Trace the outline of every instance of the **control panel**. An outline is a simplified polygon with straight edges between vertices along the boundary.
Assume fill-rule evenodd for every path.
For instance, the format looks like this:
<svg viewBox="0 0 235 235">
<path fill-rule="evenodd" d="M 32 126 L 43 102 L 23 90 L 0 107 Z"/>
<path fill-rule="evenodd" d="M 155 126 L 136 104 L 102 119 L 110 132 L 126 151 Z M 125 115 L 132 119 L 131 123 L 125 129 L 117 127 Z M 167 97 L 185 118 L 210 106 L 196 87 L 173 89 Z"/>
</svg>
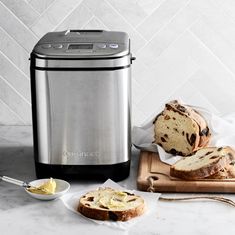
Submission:
<svg viewBox="0 0 235 235">
<path fill-rule="evenodd" d="M 65 54 L 84 55 L 91 55 L 89 54 L 96 55 L 110 55 L 118 53 L 124 50 L 126 45 L 125 44 L 117 43 L 109 43 L 99 42 L 97 43 L 59 43 L 53 44 L 47 43 L 39 45 L 37 47 L 48 54 L 56 54 L 63 55 L 61 54 L 67 55 Z"/>
</svg>

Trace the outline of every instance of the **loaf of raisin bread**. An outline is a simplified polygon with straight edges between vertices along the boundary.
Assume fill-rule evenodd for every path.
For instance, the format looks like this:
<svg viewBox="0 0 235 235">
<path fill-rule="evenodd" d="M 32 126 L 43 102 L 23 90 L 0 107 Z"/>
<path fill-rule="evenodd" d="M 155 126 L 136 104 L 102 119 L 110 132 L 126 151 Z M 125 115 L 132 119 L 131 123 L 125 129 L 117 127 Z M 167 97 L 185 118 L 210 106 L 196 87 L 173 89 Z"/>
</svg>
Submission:
<svg viewBox="0 0 235 235">
<path fill-rule="evenodd" d="M 207 145 L 210 139 L 210 131 L 206 121 L 199 113 L 190 107 L 182 104 L 175 100 L 170 102 L 165 105 L 165 109 L 158 115 L 154 121 L 155 142 L 162 147 L 165 151 L 175 155 L 185 156 L 189 155 L 196 150 Z"/>
<path fill-rule="evenodd" d="M 170 167 L 170 176 L 176 177 L 188 180 L 192 180 L 203 179 L 214 175 L 219 173 L 223 169 L 224 169 L 233 161 L 234 157 L 234 152 L 228 147 L 219 147 L 221 148 L 213 147 L 206 147 L 196 151 L 192 156 L 184 157 L 180 160 Z"/>
<path fill-rule="evenodd" d="M 120 191 L 115 190 L 111 188 L 100 188 L 97 190 L 89 192 L 80 198 L 79 204 L 77 210 L 82 214 L 87 217 L 94 219 L 101 220 L 126 221 L 132 218 L 139 216 L 143 214 L 145 210 L 145 203 L 143 198 L 134 194 L 126 192 Z"/>
</svg>

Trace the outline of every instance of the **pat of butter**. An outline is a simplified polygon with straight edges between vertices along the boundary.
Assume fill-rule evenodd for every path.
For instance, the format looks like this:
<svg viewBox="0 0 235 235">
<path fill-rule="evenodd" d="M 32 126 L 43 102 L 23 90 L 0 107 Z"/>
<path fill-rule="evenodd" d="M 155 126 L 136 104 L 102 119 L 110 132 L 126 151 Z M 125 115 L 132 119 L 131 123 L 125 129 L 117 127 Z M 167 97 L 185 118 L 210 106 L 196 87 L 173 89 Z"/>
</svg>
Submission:
<svg viewBox="0 0 235 235">
<path fill-rule="evenodd" d="M 104 196 L 99 199 L 99 203 L 105 207 L 110 208 L 121 208 L 125 207 L 125 201 L 127 197 L 127 194 L 123 192 L 115 192 L 115 193 L 110 195 L 110 194 Z"/>
<path fill-rule="evenodd" d="M 27 189 L 29 191 L 33 193 L 40 194 L 54 194 L 56 189 L 56 183 L 54 179 L 51 178 L 43 184 L 37 187 L 31 187 Z"/>
<path fill-rule="evenodd" d="M 125 192 L 117 191 L 119 192 L 115 192 L 115 195 L 114 193 L 113 197 L 118 199 L 122 201 L 125 201 L 127 197 L 127 194 Z"/>
<path fill-rule="evenodd" d="M 110 200 L 110 204 L 107 206 L 110 208 L 124 208 L 125 207 L 125 203 L 122 201 L 116 201 L 115 198 L 113 198 Z"/>
</svg>

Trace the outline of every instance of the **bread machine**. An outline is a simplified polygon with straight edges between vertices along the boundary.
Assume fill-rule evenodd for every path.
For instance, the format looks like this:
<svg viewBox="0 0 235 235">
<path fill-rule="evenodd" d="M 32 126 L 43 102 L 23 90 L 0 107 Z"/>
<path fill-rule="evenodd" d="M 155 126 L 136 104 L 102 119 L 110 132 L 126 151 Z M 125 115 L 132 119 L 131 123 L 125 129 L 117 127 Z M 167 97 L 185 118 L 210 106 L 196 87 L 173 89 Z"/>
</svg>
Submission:
<svg viewBox="0 0 235 235">
<path fill-rule="evenodd" d="M 114 180 L 122 180 L 129 175 L 131 151 L 131 118 L 130 114 L 131 108 L 131 63 L 133 59 L 130 52 L 130 40 L 127 34 L 123 32 L 96 30 L 67 30 L 69 31 L 47 33 L 35 46 L 31 54 L 31 82 L 34 152 L 37 178 L 52 177 L 72 179 L 76 178 L 87 179 L 110 178 Z"/>
</svg>

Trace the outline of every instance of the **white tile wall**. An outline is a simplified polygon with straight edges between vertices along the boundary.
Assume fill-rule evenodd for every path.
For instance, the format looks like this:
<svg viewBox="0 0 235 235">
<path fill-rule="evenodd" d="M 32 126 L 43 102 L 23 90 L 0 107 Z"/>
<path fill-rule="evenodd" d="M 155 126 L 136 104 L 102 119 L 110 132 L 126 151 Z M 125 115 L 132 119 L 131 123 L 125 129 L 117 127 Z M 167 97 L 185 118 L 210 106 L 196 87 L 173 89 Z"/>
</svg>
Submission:
<svg viewBox="0 0 235 235">
<path fill-rule="evenodd" d="M 132 44 L 132 52 L 138 58 L 133 64 L 133 82 L 132 87 L 133 103 L 132 107 L 133 125 L 138 125 L 160 110 L 165 102 L 170 99 L 180 98 L 186 102 L 203 106 L 218 114 L 224 114 L 235 110 L 235 1 L 229 0 L 94 0 L 0 0 L 0 125 L 31 125 L 31 107 L 29 71 L 29 55 L 34 45 L 46 32 L 71 28 L 118 30 L 129 32 Z"/>
</svg>

